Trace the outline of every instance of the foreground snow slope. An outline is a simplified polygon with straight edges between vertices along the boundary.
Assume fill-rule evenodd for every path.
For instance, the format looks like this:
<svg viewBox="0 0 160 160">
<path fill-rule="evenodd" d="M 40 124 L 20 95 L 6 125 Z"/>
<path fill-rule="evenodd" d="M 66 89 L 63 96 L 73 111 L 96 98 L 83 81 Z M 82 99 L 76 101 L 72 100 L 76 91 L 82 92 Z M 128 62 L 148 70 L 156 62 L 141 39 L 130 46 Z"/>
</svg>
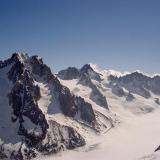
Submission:
<svg viewBox="0 0 160 160">
<path fill-rule="evenodd" d="M 90 159 L 95 160 L 99 159 L 104 160 L 108 159 L 109 160 L 136 160 L 145 155 L 149 155 L 153 150 L 155 148 L 160 144 L 160 137 L 159 139 L 160 127 L 159 123 L 160 119 L 160 110 L 158 109 L 154 112 L 139 116 L 140 115 L 135 115 L 128 112 L 126 110 L 120 109 L 121 115 L 125 117 L 125 121 L 118 126 L 113 129 L 112 129 L 106 134 L 102 136 L 96 136 L 93 140 L 93 142 L 91 142 L 84 147 L 77 150 L 72 151 L 68 151 L 60 155 L 56 155 L 58 156 L 53 159 L 60 160 L 69 160 L 74 159 L 79 160 L 81 159 L 86 160 Z M 158 155 L 158 152 L 154 155 L 155 159 Z M 146 156 L 147 160 L 153 160 L 148 158 L 152 157 Z M 54 157 L 48 157 L 47 160 L 49 160 L 53 158 Z M 46 157 L 43 158 L 46 159 Z"/>
</svg>

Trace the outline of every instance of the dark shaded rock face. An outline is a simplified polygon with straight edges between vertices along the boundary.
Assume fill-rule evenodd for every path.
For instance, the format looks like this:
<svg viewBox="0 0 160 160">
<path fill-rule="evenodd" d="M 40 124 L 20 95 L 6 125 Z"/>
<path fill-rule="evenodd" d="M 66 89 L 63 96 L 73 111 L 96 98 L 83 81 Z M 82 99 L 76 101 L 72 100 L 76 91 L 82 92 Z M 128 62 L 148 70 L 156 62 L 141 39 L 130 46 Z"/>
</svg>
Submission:
<svg viewBox="0 0 160 160">
<path fill-rule="evenodd" d="M 156 104 L 160 105 L 160 101 L 159 98 L 155 98 L 155 103 L 158 103 Z"/>
<path fill-rule="evenodd" d="M 96 104 L 101 106 L 107 109 L 108 109 L 108 104 L 105 96 L 103 96 L 103 95 L 96 86 L 97 85 L 93 85 L 92 87 L 92 91 L 90 97 L 90 99 L 94 101 Z"/>
<path fill-rule="evenodd" d="M 144 75 L 141 73 L 136 72 L 120 77 L 110 76 L 110 79 L 111 83 L 116 83 L 118 86 L 126 88 L 128 91 L 139 95 L 145 98 L 150 98 L 151 96 L 150 91 L 154 93 L 154 94 L 160 94 L 160 78 L 158 75 L 152 78 Z"/>
<path fill-rule="evenodd" d="M 37 101 L 40 97 L 40 91 L 39 87 L 34 84 L 34 81 L 29 70 L 26 69 L 24 65 L 19 59 L 18 54 L 14 54 L 9 61 L 12 61 L 13 65 L 8 73 L 8 77 L 10 81 L 14 84 L 13 87 L 8 95 L 9 99 L 9 103 L 12 107 L 13 111 L 12 120 L 14 124 L 17 121 L 19 121 L 19 129 L 18 134 L 25 137 L 25 139 L 29 146 L 35 145 L 45 138 L 45 137 L 48 127 L 47 120 L 46 122 L 45 116 L 39 108 L 38 109 Z M 23 123 L 24 123 L 24 117 L 26 117 L 30 119 L 34 124 L 39 126 L 41 129 L 41 133 L 40 131 L 38 136 L 34 132 L 30 133 L 29 132 L 25 127 Z"/>
<path fill-rule="evenodd" d="M 94 112 L 92 108 L 91 104 L 88 103 L 84 101 L 84 99 L 80 97 L 77 97 L 71 94 L 69 89 L 63 86 L 59 87 L 59 89 L 60 89 L 58 93 L 59 93 L 59 101 L 61 106 L 62 112 L 66 115 L 70 117 L 75 117 L 78 112 L 80 112 L 81 118 L 82 120 L 87 122 L 88 123 L 89 123 L 92 127 L 95 122 L 96 121 Z"/>
<path fill-rule="evenodd" d="M 55 83 L 59 83 L 56 77 L 52 74 L 51 70 L 47 65 L 43 63 L 42 58 L 40 58 L 37 56 L 33 56 L 31 57 L 29 62 L 32 69 L 32 73 L 37 76 L 39 77 L 48 83 L 53 83 L 51 82 Z M 37 77 L 34 76 L 35 80 Z"/>
<path fill-rule="evenodd" d="M 75 97 L 75 103 L 78 108 L 78 109 L 80 113 L 81 119 L 87 122 L 91 125 L 95 125 L 94 124 L 96 121 L 95 115 L 93 110 L 91 104 L 88 103 L 84 101 L 84 99 L 80 97 Z"/>
<path fill-rule="evenodd" d="M 156 94 L 160 95 L 160 76 L 157 76 L 153 77 L 150 81 L 148 89 L 149 87 L 151 91 Z"/>
<path fill-rule="evenodd" d="M 49 67 L 43 63 L 42 59 L 37 56 L 28 57 L 28 55 L 20 54 L 13 54 L 11 58 L 5 61 L 0 61 L 0 69 L 5 67 L 11 64 L 11 67 L 8 73 L 6 73 L 10 82 L 12 82 L 13 86 L 8 94 L 8 98 L 9 104 L 12 108 L 13 112 L 12 112 L 11 119 L 12 123 L 19 124 L 17 135 L 22 137 L 21 145 L 19 150 L 14 150 L 14 148 L 9 152 L 5 144 L 0 150 L 0 157 L 6 157 L 10 159 L 20 160 L 28 158 L 29 159 L 35 158 L 38 152 L 47 154 L 51 153 L 55 153 L 64 148 L 71 149 L 84 145 L 85 141 L 77 131 L 71 127 L 63 126 L 53 121 L 48 121 L 45 115 L 40 108 L 37 101 L 41 98 L 40 87 L 36 84 L 39 82 L 45 83 L 50 86 L 57 98 L 57 100 L 60 105 L 60 109 L 64 115 L 75 118 L 78 112 L 80 113 L 80 117 L 82 121 L 86 122 L 93 127 L 96 120 L 92 106 L 84 101 L 84 99 L 75 96 L 71 94 L 69 89 L 61 84 L 54 74 L 53 75 Z M 26 124 L 29 120 L 34 126 L 34 128 L 28 128 Z M 60 146 L 60 141 L 64 145 Z M 64 134 L 66 131 L 67 135 Z"/>
<path fill-rule="evenodd" d="M 30 76 L 32 76 L 29 70 L 26 69 L 24 65 L 19 59 L 18 54 L 16 56 L 16 54 L 10 59 L 13 61 L 13 65 L 8 73 L 8 77 L 11 82 L 12 80 L 13 86 L 13 87 L 8 95 L 10 107 L 12 105 L 13 113 L 11 118 L 13 123 L 17 122 L 18 120 L 19 124 L 19 129 L 17 134 L 23 137 L 24 137 L 25 142 L 28 146 L 29 147 L 34 147 L 44 139 L 46 135 L 48 127 L 49 127 L 47 122 L 45 118 L 45 116 L 39 108 L 37 103 L 37 99 L 38 101 L 40 97 L 40 90 L 38 86 L 34 84 L 34 79 Z M 36 129 L 35 132 L 30 132 L 27 128 L 26 129 L 24 124 L 26 123 L 24 119 L 26 117 L 34 124 L 38 126 L 42 130 L 37 133 Z M 12 154 L 12 158 L 13 160 L 14 158 L 13 157 L 15 157 L 16 153 Z"/>
<path fill-rule="evenodd" d="M 57 73 L 59 74 L 57 75 L 60 79 L 64 80 L 68 80 L 77 79 L 80 75 L 80 73 L 78 69 L 74 67 L 70 67 L 65 70 L 63 70 Z"/>
<path fill-rule="evenodd" d="M 64 80 L 79 79 L 78 83 L 91 88 L 92 90 L 90 97 L 90 99 L 96 103 L 97 104 L 103 107 L 108 109 L 108 105 L 107 102 L 106 97 L 102 95 L 102 94 L 96 86 L 92 81 L 93 80 L 95 80 L 99 82 L 101 81 L 101 78 L 99 74 L 93 70 L 91 66 L 89 64 L 85 64 L 81 69 L 78 69 L 70 67 L 68 69 L 60 71 L 58 74 L 58 77 Z"/>
<path fill-rule="evenodd" d="M 126 96 L 126 101 L 129 101 L 127 102 L 132 101 L 136 98 L 132 95 L 134 94 L 128 93 L 127 98 Z"/>
<path fill-rule="evenodd" d="M 84 65 L 80 70 L 80 74 L 81 76 L 85 74 L 87 75 L 92 79 L 99 81 L 101 81 L 101 78 L 99 74 L 93 70 L 91 66 L 88 64 Z"/>
<path fill-rule="evenodd" d="M 72 128 L 67 126 L 61 125 L 55 121 L 51 120 L 48 121 L 50 128 L 50 129 L 47 133 L 45 140 L 45 143 L 41 143 L 38 147 L 39 152 L 43 153 L 45 155 L 56 153 L 60 151 L 65 149 L 65 148 L 69 149 L 73 149 L 77 147 L 81 147 L 81 146 L 85 145 L 85 141 L 82 137 L 77 131 Z"/>
<path fill-rule="evenodd" d="M 160 150 L 160 146 L 158 146 L 158 148 L 153 152 L 156 152 Z"/>
<path fill-rule="evenodd" d="M 67 80 L 78 79 L 78 78 L 82 79 L 83 76 L 86 76 L 90 78 L 91 79 L 98 80 L 96 81 L 101 81 L 101 78 L 99 74 L 93 70 L 91 66 L 88 64 L 84 65 L 81 69 L 78 69 L 74 67 L 70 67 L 65 70 L 60 71 L 57 76 L 61 79 L 63 80 Z"/>
<path fill-rule="evenodd" d="M 118 85 L 114 85 L 112 88 L 112 93 L 120 97 L 121 97 L 125 96 L 125 92 L 124 92 L 123 88 L 119 87 Z"/>
<path fill-rule="evenodd" d="M 69 149 L 73 149 L 77 147 L 79 147 L 85 145 L 85 140 L 81 137 L 79 133 L 72 128 L 70 127 L 61 125 L 54 121 L 49 121 L 51 127 L 53 132 L 52 134 L 54 135 L 55 139 L 57 139 L 57 141 L 61 141 L 62 145 L 64 141 L 66 147 Z M 66 137 L 64 136 L 67 136 L 61 133 L 66 132 L 66 134 L 68 134 L 67 138 L 69 138 L 66 140 L 65 141 Z"/>
<path fill-rule="evenodd" d="M 99 90 L 96 85 L 92 82 L 91 78 L 86 74 L 83 74 L 79 80 L 78 84 L 79 83 L 83 85 L 91 88 L 92 89 L 90 97 L 90 99 L 98 105 L 99 105 L 107 109 L 108 109 L 108 104 L 105 96 L 103 96 L 103 95 Z"/>
<path fill-rule="evenodd" d="M 64 114 L 71 117 L 74 117 L 76 113 L 77 109 L 75 105 L 74 98 L 74 97 L 70 92 L 68 88 L 64 87 L 62 87 L 62 89 L 60 91 L 59 98 L 60 104 L 62 108 L 61 108 Z"/>
<path fill-rule="evenodd" d="M 86 86 L 92 87 L 93 84 L 91 78 L 86 74 L 85 74 L 81 75 L 81 77 L 79 79 L 78 83 L 83 85 Z"/>
</svg>

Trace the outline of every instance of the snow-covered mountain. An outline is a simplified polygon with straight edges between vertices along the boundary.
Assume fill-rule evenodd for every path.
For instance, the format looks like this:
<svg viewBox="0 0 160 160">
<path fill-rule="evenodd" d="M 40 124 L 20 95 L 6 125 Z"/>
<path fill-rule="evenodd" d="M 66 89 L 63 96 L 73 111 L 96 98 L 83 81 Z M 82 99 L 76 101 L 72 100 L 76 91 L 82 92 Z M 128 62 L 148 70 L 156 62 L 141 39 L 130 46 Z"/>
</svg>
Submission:
<svg viewBox="0 0 160 160">
<path fill-rule="evenodd" d="M 56 153 L 66 148 L 71 149 L 85 145 L 86 141 L 85 137 L 89 131 L 94 134 L 98 134 L 100 132 L 111 128 L 113 122 L 109 114 L 105 115 L 99 112 L 95 112 L 91 104 L 87 102 L 80 96 L 73 95 L 68 88 L 61 84 L 57 77 L 53 74 L 48 66 L 44 64 L 41 58 L 37 56 L 30 56 L 26 54 L 21 54 L 15 53 L 8 59 L 0 62 L 0 110 L 1 108 L 0 117 L 0 159 L 30 159 L 42 154 L 47 154 Z"/>
<path fill-rule="evenodd" d="M 160 105 L 159 101 L 160 89 L 160 76 L 157 75 L 152 77 L 139 72 L 138 71 L 130 73 L 128 72 L 123 74 L 119 72 L 108 70 L 102 70 L 98 67 L 94 65 L 90 64 L 86 64 L 80 69 L 70 67 L 65 70 L 60 71 L 57 75 L 62 83 L 63 84 L 69 87 L 73 94 L 78 95 L 82 97 L 87 101 L 95 105 L 95 104 L 101 107 L 108 108 L 108 103 L 110 106 L 114 105 L 113 100 L 117 99 L 117 103 L 123 102 L 126 107 L 132 109 L 133 112 L 150 112 L 156 108 Z M 138 105 L 134 108 L 128 107 L 132 104 L 139 103 L 144 101 L 145 105 Z M 148 104 L 151 102 L 152 99 L 152 104 Z M 75 72 L 71 72 L 74 70 Z M 76 72 L 76 76 L 75 75 Z"/>
<path fill-rule="evenodd" d="M 65 70 L 60 71 L 57 75 L 60 79 L 61 83 L 69 87 L 72 93 L 76 95 L 84 98 L 87 102 L 91 103 L 94 109 L 100 111 L 104 106 L 99 103 L 97 103 L 97 99 L 101 99 L 100 97 L 105 97 L 107 104 L 107 108 L 111 114 L 115 114 L 119 122 L 122 123 L 122 130 L 118 124 L 119 130 L 112 129 L 113 135 L 116 133 L 117 137 L 110 135 L 112 134 L 107 133 L 106 136 L 109 135 L 96 143 L 102 143 L 103 147 L 108 148 L 109 152 L 107 149 L 102 149 L 96 152 L 94 149 L 95 154 L 92 153 L 87 156 L 85 156 L 95 160 L 101 156 L 101 159 L 124 160 L 134 160 L 155 150 L 160 143 L 159 140 L 159 135 L 157 133 L 158 130 L 160 133 L 160 127 L 157 127 L 157 124 L 159 124 L 160 118 L 159 110 L 160 104 L 159 100 L 160 96 L 160 76 L 156 75 L 154 76 L 150 76 L 141 72 L 137 71 L 131 73 L 127 72 L 123 73 L 112 70 L 101 70 L 98 66 L 90 64 L 86 64 L 80 69 L 70 67 Z M 120 141 L 123 131 L 125 135 L 124 139 L 128 140 L 128 145 L 127 143 L 123 145 L 123 141 Z M 92 98 L 93 92 L 93 87 L 94 85 L 100 94 L 95 94 L 98 92 L 94 92 L 96 99 Z M 136 127 L 132 129 L 137 131 L 130 133 L 130 130 L 125 131 L 128 127 L 128 125 Z M 153 137 L 155 133 L 151 134 L 149 130 L 156 131 L 156 134 L 154 138 Z M 71 70 L 76 71 L 76 76 L 73 76 Z M 103 142 L 106 140 L 112 141 L 108 144 Z M 71 156 L 74 157 L 82 157 L 77 154 Z M 81 73 L 84 67 L 88 69 Z M 140 130 L 137 124 L 138 122 L 142 129 Z M 133 141 L 130 140 L 131 137 L 128 134 L 132 135 Z M 109 147 L 113 149 L 110 153 Z M 117 146 L 117 142 L 122 144 Z M 151 124 L 155 122 L 155 126 Z M 117 139 L 116 143 L 113 139 Z M 86 78 L 82 75 L 85 74 Z M 143 122 L 141 125 L 141 121 Z M 89 147 L 93 145 L 87 146 Z"/>
<path fill-rule="evenodd" d="M 119 149 L 125 146 L 121 146 L 123 143 L 121 136 L 130 139 L 129 132 L 126 128 L 131 124 L 135 126 L 142 124 L 142 131 L 149 133 L 147 127 L 145 127 L 144 122 L 151 124 L 153 118 L 156 134 L 154 139 L 148 139 L 148 150 L 155 150 L 160 144 L 157 140 L 158 136 L 156 128 L 157 126 L 155 122 L 158 122 L 159 109 L 160 105 L 160 79 L 159 75 L 151 77 L 139 72 L 127 73 L 122 73 L 111 70 L 103 70 L 95 65 L 89 64 L 84 65 L 82 68 L 78 69 L 73 66 L 61 71 L 56 75 L 52 73 L 50 68 L 46 65 L 40 57 L 21 53 L 15 53 L 8 59 L 0 62 L 0 147 L 0 159 L 11 159 L 16 160 L 31 159 L 37 157 L 41 157 L 48 155 L 54 154 L 67 149 L 71 150 L 81 146 L 78 153 L 91 151 L 98 147 L 102 142 L 106 142 L 104 146 L 105 150 L 103 152 L 108 159 L 116 160 L 116 156 L 124 160 L 130 160 L 134 158 L 127 159 L 122 153 L 113 155 L 111 151 L 107 153 L 112 148 L 114 152 Z M 139 152 L 138 158 L 149 153 Z M 132 137 L 138 137 L 136 132 L 133 128 L 133 133 Z M 115 143 L 120 140 L 118 147 L 113 149 L 117 144 Z M 61 157 L 66 160 L 71 158 L 66 156 L 65 158 Z M 97 159 L 97 153 L 93 158 Z M 149 142 L 153 142 L 152 146 Z M 121 128 L 125 129 L 122 132 Z M 143 138 L 148 138 L 147 135 Z M 100 156 L 102 160 L 104 157 Z"/>
</svg>

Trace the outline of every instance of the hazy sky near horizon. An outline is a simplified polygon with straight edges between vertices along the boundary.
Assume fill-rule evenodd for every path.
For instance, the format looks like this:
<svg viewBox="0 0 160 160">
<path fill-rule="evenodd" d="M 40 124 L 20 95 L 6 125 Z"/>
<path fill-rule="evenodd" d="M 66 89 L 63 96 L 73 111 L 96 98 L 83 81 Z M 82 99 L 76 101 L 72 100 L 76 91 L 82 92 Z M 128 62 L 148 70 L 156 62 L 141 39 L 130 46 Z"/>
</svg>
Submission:
<svg viewBox="0 0 160 160">
<path fill-rule="evenodd" d="M 138 69 L 148 73 L 160 73 L 160 4 L 160 0 L 0 0 L 0 60 L 9 57 L 14 52 L 26 52 L 32 55 L 37 54 L 43 57 L 44 61 L 55 71 L 71 66 L 75 66 L 79 67 L 88 62 L 96 63 L 103 68 L 110 69 L 114 69 L 122 71 L 132 71 Z"/>
</svg>

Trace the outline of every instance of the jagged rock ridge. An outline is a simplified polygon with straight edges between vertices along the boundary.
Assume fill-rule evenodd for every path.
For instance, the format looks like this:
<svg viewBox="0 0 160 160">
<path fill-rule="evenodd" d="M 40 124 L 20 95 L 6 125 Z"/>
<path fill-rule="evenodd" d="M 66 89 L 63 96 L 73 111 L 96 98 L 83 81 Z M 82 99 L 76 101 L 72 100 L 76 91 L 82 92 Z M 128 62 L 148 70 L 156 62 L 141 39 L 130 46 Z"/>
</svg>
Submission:
<svg viewBox="0 0 160 160">
<path fill-rule="evenodd" d="M 96 104 L 106 108 L 108 109 L 108 104 L 106 98 L 92 81 L 94 80 L 98 82 L 101 82 L 102 80 L 100 76 L 100 74 L 93 70 L 93 69 L 90 64 L 86 64 L 80 69 L 78 69 L 74 67 L 70 67 L 65 70 L 60 71 L 57 76 L 61 79 L 66 80 L 78 79 L 78 83 L 83 85 L 86 86 L 90 87 L 92 90 L 90 97 L 90 99 L 96 103 Z"/>
<path fill-rule="evenodd" d="M 116 83 L 119 87 L 123 87 L 129 91 L 129 92 L 134 93 L 146 98 L 150 98 L 151 96 L 151 92 L 155 94 L 160 95 L 160 77 L 158 76 L 150 77 L 138 72 L 133 72 L 133 73 L 125 75 L 125 76 L 118 77 L 110 75 L 110 80 L 112 84 Z"/>
</svg>

